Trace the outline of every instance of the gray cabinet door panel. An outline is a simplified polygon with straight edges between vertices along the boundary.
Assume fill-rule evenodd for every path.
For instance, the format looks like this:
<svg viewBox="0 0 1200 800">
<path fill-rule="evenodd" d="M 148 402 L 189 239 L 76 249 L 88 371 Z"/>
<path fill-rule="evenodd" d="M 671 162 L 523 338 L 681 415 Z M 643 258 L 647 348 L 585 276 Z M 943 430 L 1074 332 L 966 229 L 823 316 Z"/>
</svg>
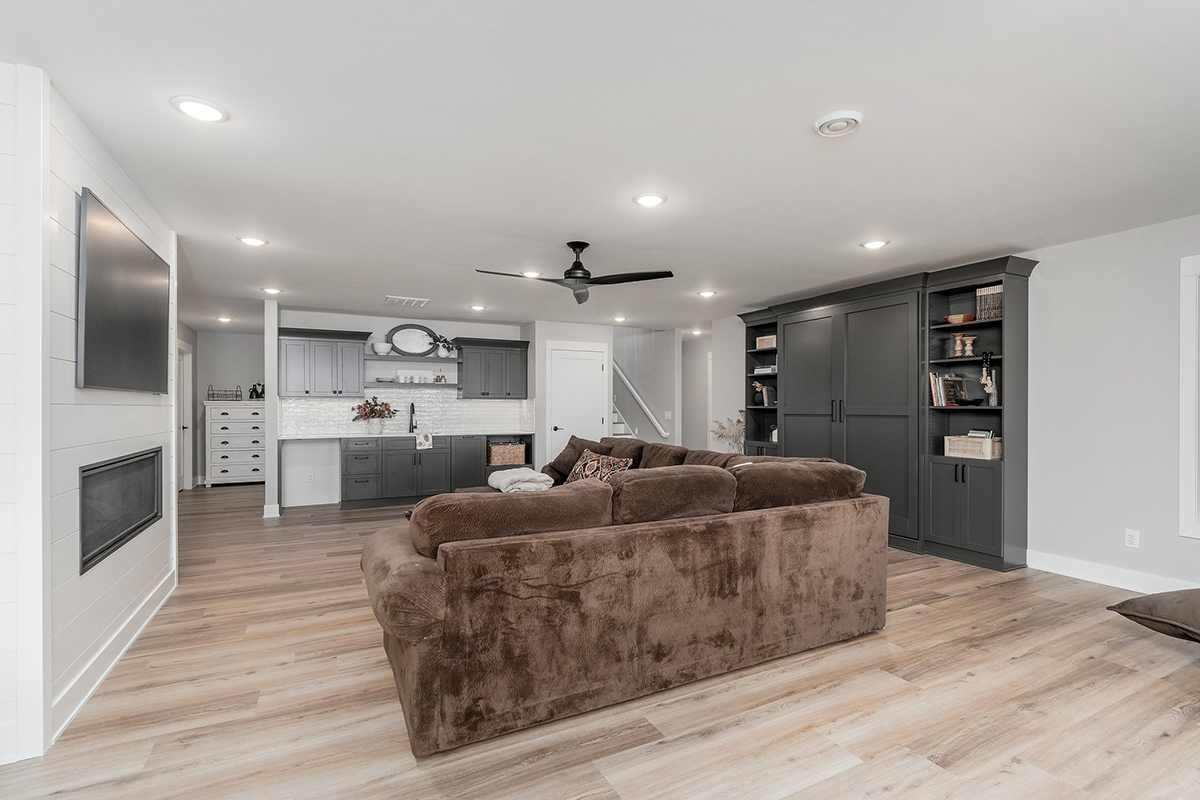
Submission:
<svg viewBox="0 0 1200 800">
<path fill-rule="evenodd" d="M 342 458 L 342 475 L 378 474 L 379 470 L 379 452 L 372 453 L 345 453 Z"/>
<path fill-rule="evenodd" d="M 388 498 L 409 497 L 417 495 L 417 472 L 416 455 L 414 451 L 393 451 L 383 451 L 382 486 L 382 498 Z"/>
<path fill-rule="evenodd" d="M 284 339 L 279 342 L 279 397 L 301 397 L 306 395 L 309 388 L 308 354 L 310 342 L 299 340 L 290 340 Z"/>
<path fill-rule="evenodd" d="M 929 462 L 929 472 L 926 531 L 925 538 L 930 541 L 953 546 L 961 546 L 961 536 L 960 502 L 957 477 L 961 468 L 956 461 L 941 459 L 934 459 Z"/>
<path fill-rule="evenodd" d="M 422 495 L 443 493 L 451 490 L 451 452 L 448 448 L 444 450 L 433 450 L 417 451 L 417 494 Z"/>
<path fill-rule="evenodd" d="M 310 396 L 336 396 L 338 385 L 338 344 L 334 342 L 312 341 L 309 348 L 309 367 L 310 371 L 309 390 Z"/>
<path fill-rule="evenodd" d="M 364 395 L 364 345 L 360 343 L 353 343 L 343 342 L 338 344 L 338 377 L 337 394 L 360 397 Z"/>
<path fill-rule="evenodd" d="M 380 495 L 379 477 L 375 475 L 367 476 L 343 476 L 342 481 L 343 486 L 342 493 L 342 501 L 348 501 L 378 499 Z"/>
<path fill-rule="evenodd" d="M 518 399 L 524 399 L 528 397 L 527 383 L 527 352 L 522 350 L 515 349 L 504 351 L 506 360 L 504 394 L 505 398 Z"/>
<path fill-rule="evenodd" d="M 487 349 L 483 351 L 484 367 L 483 390 L 482 394 L 486 397 L 494 398 L 503 397 L 505 392 L 505 381 L 507 361 L 507 351 L 499 349 Z"/>
<path fill-rule="evenodd" d="M 909 418 L 905 416 L 850 414 L 847 408 L 846 420 L 843 426 L 845 447 L 844 462 L 866 472 L 865 492 L 886 496 L 890 501 L 889 533 L 917 540 L 915 497 L 911 496 L 917 465 L 911 462 L 909 442 L 912 438 Z"/>
<path fill-rule="evenodd" d="M 783 323 L 779 355 L 781 370 L 779 393 L 780 449 L 782 455 L 794 457 L 833 457 L 836 409 L 834 395 L 834 318 L 827 315 Z"/>
<path fill-rule="evenodd" d="M 461 352 L 460 383 L 462 390 L 462 397 L 467 398 L 478 398 L 483 397 L 485 376 L 484 363 L 484 350 L 476 348 L 464 348 Z"/>
<path fill-rule="evenodd" d="M 485 468 L 486 458 L 486 436 L 455 436 L 451 442 L 452 489 L 486 486 Z"/>
<path fill-rule="evenodd" d="M 1001 504 L 1002 498 L 1002 466 L 1001 462 L 963 461 L 960 491 L 962 498 L 962 547 L 977 552 L 998 556 L 1002 554 Z"/>
</svg>

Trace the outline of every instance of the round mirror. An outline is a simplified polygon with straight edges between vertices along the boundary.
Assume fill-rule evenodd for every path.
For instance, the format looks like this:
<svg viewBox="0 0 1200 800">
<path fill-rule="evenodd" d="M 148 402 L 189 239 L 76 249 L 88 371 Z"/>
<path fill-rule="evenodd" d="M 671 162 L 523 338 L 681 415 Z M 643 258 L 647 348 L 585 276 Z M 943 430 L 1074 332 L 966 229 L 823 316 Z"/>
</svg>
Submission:
<svg viewBox="0 0 1200 800">
<path fill-rule="evenodd" d="M 422 325 L 409 323 L 397 326 L 388 333 L 387 340 L 400 354 L 408 356 L 428 356 L 436 350 L 435 333 L 430 329 Z"/>
</svg>

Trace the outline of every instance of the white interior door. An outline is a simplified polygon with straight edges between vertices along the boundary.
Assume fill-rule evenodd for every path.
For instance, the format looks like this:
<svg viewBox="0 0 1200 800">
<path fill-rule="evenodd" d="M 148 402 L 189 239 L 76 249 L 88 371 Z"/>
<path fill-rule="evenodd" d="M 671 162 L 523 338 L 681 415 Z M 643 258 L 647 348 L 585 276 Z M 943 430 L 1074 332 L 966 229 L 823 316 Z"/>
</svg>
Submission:
<svg viewBox="0 0 1200 800">
<path fill-rule="evenodd" d="M 176 395 L 175 399 L 176 411 L 176 486 L 178 491 L 192 488 L 193 435 L 192 426 L 192 353 L 179 349 L 177 353 Z"/>
<path fill-rule="evenodd" d="M 557 455 L 565 447 L 571 435 L 596 441 L 609 431 L 607 356 L 607 349 L 577 349 L 573 346 L 552 345 L 548 347 L 547 404 L 548 454 Z"/>
</svg>

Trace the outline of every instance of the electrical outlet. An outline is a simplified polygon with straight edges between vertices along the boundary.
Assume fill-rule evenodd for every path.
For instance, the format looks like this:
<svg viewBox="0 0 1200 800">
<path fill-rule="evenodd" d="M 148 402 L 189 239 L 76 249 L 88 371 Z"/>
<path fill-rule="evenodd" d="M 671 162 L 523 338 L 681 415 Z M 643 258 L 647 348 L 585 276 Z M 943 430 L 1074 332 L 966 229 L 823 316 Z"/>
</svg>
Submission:
<svg viewBox="0 0 1200 800">
<path fill-rule="evenodd" d="M 1131 529 L 1125 529 L 1125 546 L 1133 548 L 1140 548 L 1140 531 Z"/>
<path fill-rule="evenodd" d="M 673 412 L 669 411 L 664 412 L 664 414 L 665 420 L 671 420 Z"/>
<path fill-rule="evenodd" d="M 314 481 L 314 473 L 311 472 L 307 474 L 307 482 L 309 483 L 313 483 Z"/>
</svg>

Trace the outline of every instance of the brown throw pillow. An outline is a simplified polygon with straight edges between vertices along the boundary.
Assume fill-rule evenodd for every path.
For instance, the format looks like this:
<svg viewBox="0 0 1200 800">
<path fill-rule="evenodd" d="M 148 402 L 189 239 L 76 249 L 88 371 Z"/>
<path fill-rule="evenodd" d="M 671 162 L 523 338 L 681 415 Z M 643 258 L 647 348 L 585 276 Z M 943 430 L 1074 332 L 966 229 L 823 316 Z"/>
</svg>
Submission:
<svg viewBox="0 0 1200 800">
<path fill-rule="evenodd" d="M 866 477 L 864 472 L 848 465 L 832 462 L 795 462 L 783 462 L 731 464 L 729 468 L 737 480 L 737 490 L 734 511 L 740 511 L 851 499 L 860 496 Z"/>
<path fill-rule="evenodd" d="M 611 446 L 598 442 L 582 439 L 572 435 L 563 451 L 547 465 L 565 476 L 569 475 L 575 464 L 583 454 L 585 450 L 590 450 L 594 453 L 603 454 L 609 454 Z"/>
<path fill-rule="evenodd" d="M 593 452 L 586 448 L 583 454 L 571 470 L 566 480 L 566 485 L 590 478 L 597 478 L 607 484 L 612 476 L 618 473 L 629 469 L 633 459 L 614 458 L 610 456 Z"/>
<path fill-rule="evenodd" d="M 732 464 L 745 460 L 745 456 L 738 453 L 722 453 L 706 450 L 692 449 L 687 452 L 683 464 L 688 465 L 704 465 L 725 468 Z"/>
<path fill-rule="evenodd" d="M 733 475 L 727 470 L 718 467 L 694 465 L 682 465 L 644 470 L 640 469 L 622 472 L 612 476 L 610 483 L 613 489 L 612 506 L 613 525 L 618 525 L 730 513 L 733 509 L 737 483 Z"/>
<path fill-rule="evenodd" d="M 632 459 L 631 469 L 638 469 L 641 461 L 643 450 L 647 443 L 640 439 L 629 437 L 602 437 L 601 444 L 610 447 L 608 454 L 616 458 L 628 458 Z"/>
<path fill-rule="evenodd" d="M 1200 589 L 1188 589 L 1135 597 L 1107 608 L 1157 632 L 1176 638 L 1200 642 Z"/>
</svg>

